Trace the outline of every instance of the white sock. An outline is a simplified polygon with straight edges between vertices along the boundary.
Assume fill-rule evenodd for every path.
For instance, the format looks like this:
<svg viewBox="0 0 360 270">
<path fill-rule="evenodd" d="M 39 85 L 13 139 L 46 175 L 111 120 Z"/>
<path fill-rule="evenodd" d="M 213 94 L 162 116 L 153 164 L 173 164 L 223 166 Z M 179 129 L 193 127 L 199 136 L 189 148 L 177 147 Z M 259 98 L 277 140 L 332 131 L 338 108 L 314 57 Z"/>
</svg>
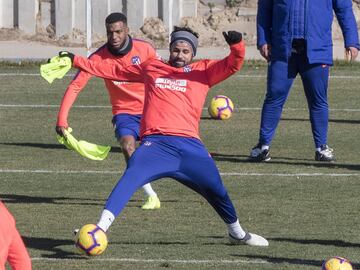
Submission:
<svg viewBox="0 0 360 270">
<path fill-rule="evenodd" d="M 320 152 L 321 150 L 320 146 L 319 148 L 316 148 L 316 151 Z"/>
<path fill-rule="evenodd" d="M 245 237 L 246 233 L 242 228 L 240 225 L 239 220 L 236 221 L 236 222 L 229 224 L 227 224 L 228 230 L 231 235 L 232 236 L 239 239 L 243 239 Z"/>
<path fill-rule="evenodd" d="M 106 232 L 109 228 L 115 219 L 115 217 L 111 211 L 104 209 L 102 212 L 99 222 L 98 221 L 97 226 L 101 228 L 102 230 Z"/>
<path fill-rule="evenodd" d="M 153 190 L 149 182 L 148 184 L 146 184 L 142 186 L 144 191 L 147 196 L 157 196 L 156 192 Z"/>
<path fill-rule="evenodd" d="M 269 150 L 269 145 L 262 145 L 261 148 L 261 150 Z"/>
</svg>

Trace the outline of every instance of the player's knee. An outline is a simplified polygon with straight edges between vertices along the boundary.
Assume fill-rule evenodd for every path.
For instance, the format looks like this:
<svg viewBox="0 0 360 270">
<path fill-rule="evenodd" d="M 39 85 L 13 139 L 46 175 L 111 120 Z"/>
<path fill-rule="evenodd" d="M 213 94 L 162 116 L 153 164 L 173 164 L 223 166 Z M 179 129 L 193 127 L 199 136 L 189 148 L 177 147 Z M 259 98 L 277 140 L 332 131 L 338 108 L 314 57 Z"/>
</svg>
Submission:
<svg viewBox="0 0 360 270">
<path fill-rule="evenodd" d="M 272 89 L 268 91 L 266 95 L 266 99 L 269 101 L 275 102 L 278 101 L 278 102 L 281 101 L 281 102 L 285 100 L 287 96 L 287 92 L 280 88 L 272 88 Z"/>
<path fill-rule="evenodd" d="M 203 190 L 207 197 L 216 198 L 218 199 L 216 200 L 223 200 L 228 197 L 227 191 L 223 188 L 215 189 L 212 187 L 208 187 Z"/>
<path fill-rule="evenodd" d="M 136 147 L 134 142 L 129 141 L 124 141 L 121 143 L 121 147 L 124 154 L 128 157 L 130 157 L 133 153 L 134 152 Z"/>
</svg>

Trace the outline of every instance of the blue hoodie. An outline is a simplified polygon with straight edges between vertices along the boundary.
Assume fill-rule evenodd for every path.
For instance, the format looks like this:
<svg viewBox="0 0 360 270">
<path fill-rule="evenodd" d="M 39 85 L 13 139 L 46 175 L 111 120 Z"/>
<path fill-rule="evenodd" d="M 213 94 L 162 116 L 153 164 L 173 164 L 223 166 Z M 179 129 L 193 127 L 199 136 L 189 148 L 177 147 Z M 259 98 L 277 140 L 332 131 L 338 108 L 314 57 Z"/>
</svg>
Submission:
<svg viewBox="0 0 360 270">
<path fill-rule="evenodd" d="M 352 0 L 305 0 L 305 36 L 307 47 L 307 55 L 310 64 L 319 63 L 332 65 L 333 61 L 332 51 L 333 47 L 332 40 L 332 33 L 333 11 L 334 11 L 343 33 L 345 43 L 345 47 L 355 47 L 359 49 L 359 41 L 356 21 L 352 9 Z M 271 44 L 271 59 L 286 61 L 291 54 L 291 45 L 292 41 L 291 32 L 291 15 L 292 5 L 295 0 L 258 0 L 257 27 L 257 45 L 260 47 L 265 44 Z"/>
</svg>

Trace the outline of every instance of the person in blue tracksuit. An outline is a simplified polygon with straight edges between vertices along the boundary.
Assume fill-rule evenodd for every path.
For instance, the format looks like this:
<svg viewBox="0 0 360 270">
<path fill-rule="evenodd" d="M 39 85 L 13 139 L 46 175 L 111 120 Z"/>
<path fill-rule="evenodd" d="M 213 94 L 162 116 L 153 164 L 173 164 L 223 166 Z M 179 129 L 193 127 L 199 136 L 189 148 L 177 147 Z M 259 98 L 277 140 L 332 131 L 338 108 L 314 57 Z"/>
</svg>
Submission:
<svg viewBox="0 0 360 270">
<path fill-rule="evenodd" d="M 332 50 L 332 30 L 333 14 L 335 13 L 343 34 L 346 51 L 349 59 L 353 60 L 358 56 L 359 42 L 356 21 L 353 13 L 351 0 L 259 0 L 257 18 L 257 45 L 261 55 L 269 62 L 267 80 L 267 91 L 262 110 L 258 144 L 251 150 L 250 159 L 254 161 L 270 161 L 269 148 L 281 116 L 282 109 L 286 100 L 295 77 L 300 74 L 308 104 L 311 125 L 315 148 L 315 161 L 334 161 L 335 157 L 332 149 L 328 147 L 327 137 L 328 129 L 328 107 L 327 96 L 329 68 L 333 63 Z"/>
</svg>

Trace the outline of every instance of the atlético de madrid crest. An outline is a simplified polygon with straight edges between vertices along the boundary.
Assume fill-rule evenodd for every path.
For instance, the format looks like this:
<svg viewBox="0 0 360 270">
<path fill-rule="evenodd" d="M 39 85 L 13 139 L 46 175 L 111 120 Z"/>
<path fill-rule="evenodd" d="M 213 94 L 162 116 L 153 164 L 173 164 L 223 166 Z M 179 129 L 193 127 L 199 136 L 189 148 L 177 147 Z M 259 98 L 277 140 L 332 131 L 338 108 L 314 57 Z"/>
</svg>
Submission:
<svg viewBox="0 0 360 270">
<path fill-rule="evenodd" d="M 187 65 L 183 67 L 183 71 L 187 73 L 188 72 L 192 71 L 192 68 L 188 65 Z"/>
<path fill-rule="evenodd" d="M 141 63 L 140 57 L 138 56 L 133 56 L 131 59 L 133 65 L 140 65 Z"/>
</svg>

